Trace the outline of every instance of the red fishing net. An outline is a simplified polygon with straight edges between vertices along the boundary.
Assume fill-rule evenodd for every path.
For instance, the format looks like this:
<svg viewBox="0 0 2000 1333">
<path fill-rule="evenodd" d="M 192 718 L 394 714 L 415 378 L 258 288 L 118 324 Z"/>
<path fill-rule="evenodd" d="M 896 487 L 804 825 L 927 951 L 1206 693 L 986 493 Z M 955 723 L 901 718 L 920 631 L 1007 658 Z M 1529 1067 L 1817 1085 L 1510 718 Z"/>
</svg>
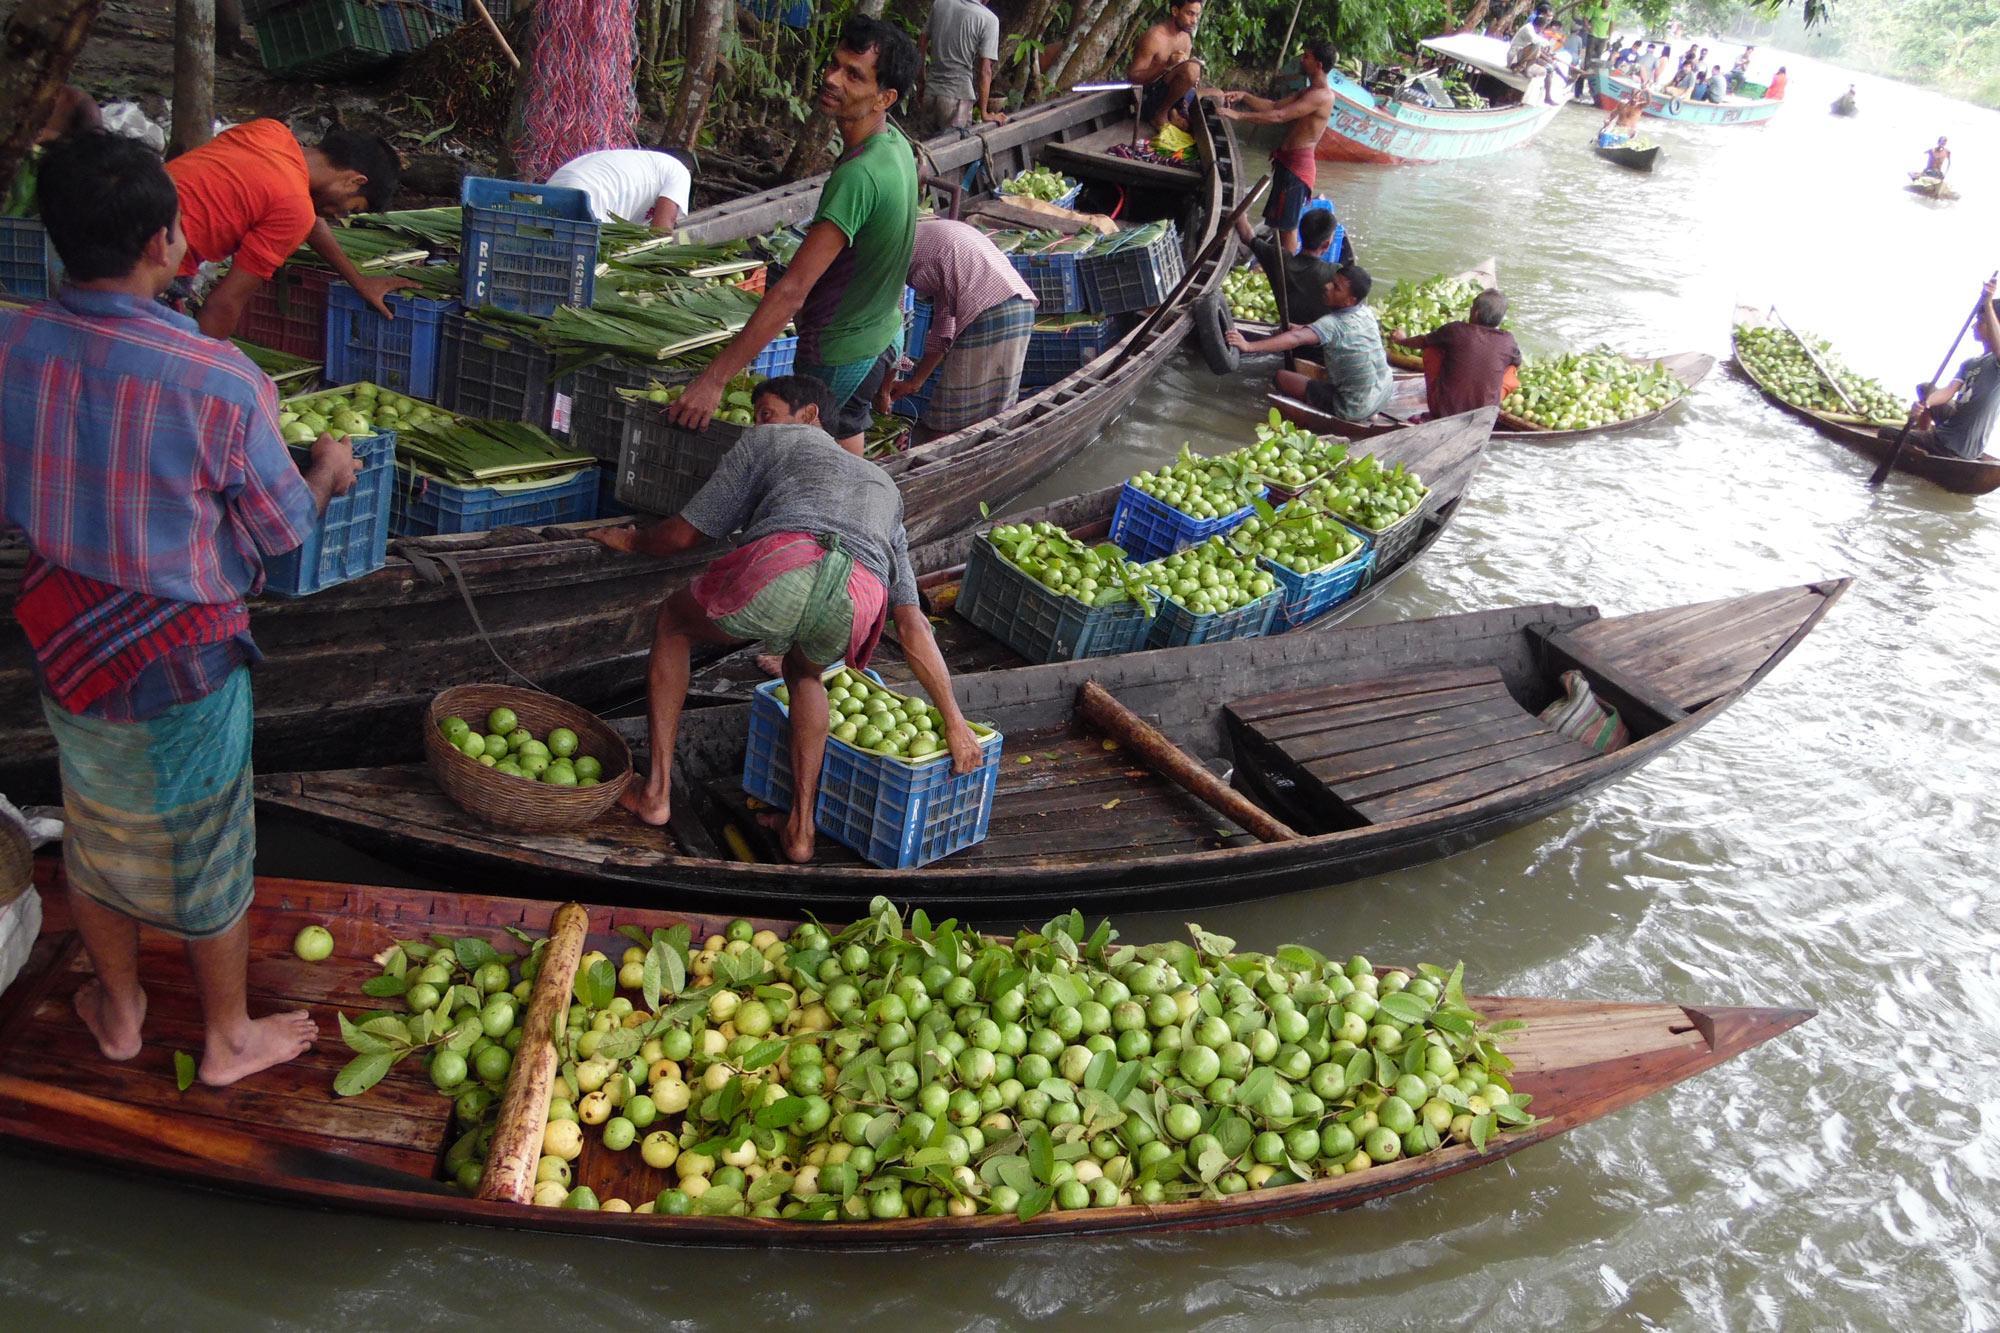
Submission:
<svg viewBox="0 0 2000 1333">
<path fill-rule="evenodd" d="M 567 161 L 586 152 L 634 146 L 635 110 L 633 87 L 635 48 L 633 0 L 541 0 L 537 7 L 531 73 L 525 98 L 522 138 L 516 149 L 517 166 L 526 178 L 541 182 Z"/>
</svg>

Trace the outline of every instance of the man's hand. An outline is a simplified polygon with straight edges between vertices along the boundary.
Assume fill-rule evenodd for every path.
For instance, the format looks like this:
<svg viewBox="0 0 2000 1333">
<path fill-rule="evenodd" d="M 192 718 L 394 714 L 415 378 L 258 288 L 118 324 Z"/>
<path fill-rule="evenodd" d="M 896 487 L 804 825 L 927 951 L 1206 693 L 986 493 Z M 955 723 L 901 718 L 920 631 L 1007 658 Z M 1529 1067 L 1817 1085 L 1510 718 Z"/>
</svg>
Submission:
<svg viewBox="0 0 2000 1333">
<path fill-rule="evenodd" d="M 1232 328 L 1225 333 L 1225 343 L 1241 352 L 1249 352 L 1249 339 L 1238 329 Z"/>
<path fill-rule="evenodd" d="M 885 414 L 889 412 L 894 400 L 893 391 L 901 381 L 886 380 L 879 386 L 872 403 L 873 410 L 879 414 Z"/>
<path fill-rule="evenodd" d="M 995 125 L 1005 125 L 1008 121 L 1008 114 L 1004 112 L 988 112 L 982 114 L 985 122 Z"/>
<path fill-rule="evenodd" d="M 702 431 L 713 421 L 726 389 L 726 383 L 714 375 L 712 367 L 698 374 L 688 385 L 679 399 L 667 408 L 667 415 L 670 421 L 686 430 Z"/>
<path fill-rule="evenodd" d="M 1392 341 L 1403 342 L 1408 336 L 1405 330 L 1399 328 L 1392 331 L 1391 335 Z"/>
<path fill-rule="evenodd" d="M 323 480 L 330 496 L 344 495 L 352 488 L 358 478 L 360 466 L 347 439 L 322 432 L 312 446 L 310 452 L 310 466 L 314 476 Z"/>
<path fill-rule="evenodd" d="M 352 284 L 364 301 L 384 318 L 393 319 L 393 314 L 385 300 L 388 295 L 398 291 L 421 287 L 420 283 L 408 278 L 389 276 L 360 278 Z"/>
<path fill-rule="evenodd" d="M 964 720 L 946 723 L 946 740 L 953 758 L 953 769 L 956 774 L 963 775 L 976 771 L 983 761 L 978 739 Z"/>
<path fill-rule="evenodd" d="M 638 531 L 636 525 L 629 524 L 612 527 L 600 527 L 587 530 L 584 535 L 589 539 L 613 551 L 628 554 L 636 552 Z"/>
<path fill-rule="evenodd" d="M 884 386 L 884 400 L 891 404 L 908 397 L 917 392 L 920 386 L 914 378 L 902 378 Z"/>
<path fill-rule="evenodd" d="M 1990 277 L 1981 285 L 1982 301 L 1991 302 L 1995 299 L 1997 285 L 1995 277 Z"/>
</svg>

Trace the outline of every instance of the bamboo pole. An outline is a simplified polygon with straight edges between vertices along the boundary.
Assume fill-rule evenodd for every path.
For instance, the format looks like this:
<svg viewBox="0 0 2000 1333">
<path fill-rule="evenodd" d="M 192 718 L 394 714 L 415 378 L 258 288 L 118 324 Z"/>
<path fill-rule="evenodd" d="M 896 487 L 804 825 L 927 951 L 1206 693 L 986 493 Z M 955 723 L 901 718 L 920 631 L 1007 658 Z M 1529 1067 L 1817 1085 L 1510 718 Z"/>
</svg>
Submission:
<svg viewBox="0 0 2000 1333">
<path fill-rule="evenodd" d="M 481 0 L 470 0 L 472 10 L 499 46 L 503 55 L 517 74 L 521 69 L 521 62 L 497 24 Z"/>
<path fill-rule="evenodd" d="M 1078 711 L 1090 725 L 1137 754 L 1148 766 L 1266 843 L 1296 840 L 1300 835 L 1218 779 L 1214 774 L 1092 680 L 1085 682 L 1078 692 Z"/>
<path fill-rule="evenodd" d="M 479 1199 L 524 1204 L 531 1202 L 547 1119 L 549 1098 L 560 1060 L 554 1041 L 560 1021 L 565 1021 L 585 940 L 589 913 L 575 902 L 557 908 L 530 997 L 521 1039 L 503 1096 L 478 1192 Z"/>
</svg>

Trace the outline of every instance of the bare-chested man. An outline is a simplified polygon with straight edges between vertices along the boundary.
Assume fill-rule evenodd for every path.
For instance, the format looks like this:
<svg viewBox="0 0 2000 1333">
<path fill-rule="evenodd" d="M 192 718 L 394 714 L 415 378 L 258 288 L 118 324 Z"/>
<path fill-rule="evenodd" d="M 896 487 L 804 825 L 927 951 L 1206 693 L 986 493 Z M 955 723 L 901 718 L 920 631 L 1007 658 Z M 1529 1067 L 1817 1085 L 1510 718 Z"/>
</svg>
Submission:
<svg viewBox="0 0 2000 1333">
<path fill-rule="evenodd" d="M 1126 78 L 1142 88 L 1140 121 L 1157 132 L 1174 116 L 1184 124 L 1192 110 L 1203 71 L 1201 62 L 1192 58 L 1192 41 L 1202 15 L 1202 0 L 1172 0 L 1167 18 L 1149 27 L 1139 40 Z"/>
<path fill-rule="evenodd" d="M 1614 108 L 1600 129 L 1598 142 L 1601 147 L 1612 147 L 1631 140 L 1637 135 L 1641 118 L 1649 103 L 1649 95 L 1643 84 L 1632 92 Z"/>
<path fill-rule="evenodd" d="M 1333 44 L 1322 39 L 1307 42 L 1301 56 L 1301 68 L 1308 80 L 1304 90 L 1275 101 L 1235 91 L 1225 94 L 1222 116 L 1247 123 L 1286 125 L 1285 140 L 1273 152 L 1273 182 L 1263 216 L 1280 238 L 1287 254 L 1297 252 L 1299 220 L 1313 192 L 1316 174 L 1315 147 L 1328 125 L 1335 98 L 1326 76 L 1335 56 Z"/>
</svg>

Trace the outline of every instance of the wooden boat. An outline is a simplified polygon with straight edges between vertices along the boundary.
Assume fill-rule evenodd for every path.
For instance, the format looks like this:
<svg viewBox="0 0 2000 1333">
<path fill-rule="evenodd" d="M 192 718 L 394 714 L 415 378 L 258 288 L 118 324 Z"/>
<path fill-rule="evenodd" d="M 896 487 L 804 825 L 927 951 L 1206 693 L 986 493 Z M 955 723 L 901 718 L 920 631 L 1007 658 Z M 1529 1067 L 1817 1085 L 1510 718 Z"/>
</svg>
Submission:
<svg viewBox="0 0 2000 1333">
<path fill-rule="evenodd" d="M 1908 191 L 1941 202 L 1957 200 L 1961 196 L 1943 177 L 1920 174 L 1911 178 L 1904 188 Z"/>
<path fill-rule="evenodd" d="M 1654 170 L 1660 150 L 1657 144 L 1634 145 L 1630 141 L 1609 146 L 1599 143 L 1593 143 L 1593 149 L 1598 156 L 1616 165 L 1639 172 L 1650 173 Z"/>
<path fill-rule="evenodd" d="M 1538 100 L 1474 109 L 1432 108 L 1408 101 L 1381 98 L 1345 78 L 1334 83 L 1335 107 L 1315 150 L 1318 160 L 1413 165 L 1475 158 L 1515 148 L 1539 134 L 1561 109 L 1562 103 L 1548 104 Z M 1505 71 L 1505 43 L 1493 42 L 1499 49 L 1499 74 L 1516 94 L 1524 81 Z M 1469 63 L 1485 72 L 1485 53 L 1469 51 L 1462 55 L 1440 49 L 1438 53 Z M 1463 37 L 1426 41 L 1425 46 L 1469 40 Z M 1494 41 L 1472 36 L 1470 42 Z"/>
<path fill-rule="evenodd" d="M 1356 423 L 1330 416 L 1305 402 L 1274 392 L 1267 397 L 1288 421 L 1319 433 L 1340 434 L 1355 432 L 1350 438 L 1365 438 L 1404 426 L 1428 407 L 1423 376 L 1398 375 L 1391 404 L 1368 423 Z M 1502 410 L 1493 432 L 1495 437 L 1546 443 L 1560 443 L 1585 437 L 1624 432 L 1655 421 L 1683 401 L 1684 394 L 1659 408 L 1600 426 L 1567 430 L 1545 428 Z M 1659 364 L 1669 369 L 1691 392 L 1713 368 L 1716 358 L 1704 353 L 1686 352 L 1659 357 L 1627 356 L 1637 366 Z M 1324 373 L 1317 365 L 1301 362 L 1293 368 L 1320 378 Z"/>
<path fill-rule="evenodd" d="M 1851 117 L 1858 114 L 1858 105 L 1854 96 L 1850 92 L 1834 100 L 1830 109 L 1833 115 L 1843 117 Z"/>
<path fill-rule="evenodd" d="M 1785 106 L 1782 99 L 1758 98 L 1750 99 L 1728 94 L 1721 104 L 1669 97 L 1659 90 L 1649 90 L 1645 116 L 1691 125 L 1704 126 L 1730 126 L 1764 123 Z M 1599 107 L 1607 111 L 1613 110 L 1641 87 L 1637 81 L 1600 69 L 1594 75 Z"/>
<path fill-rule="evenodd" d="M 1894 430 L 1885 439 L 1880 427 L 1790 404 L 1765 382 L 1737 355 L 1732 355 L 1731 367 L 1776 408 L 1810 425 L 1817 432 L 1878 463 L 1894 450 Z M 1898 455 L 1895 470 L 1915 476 L 1958 494 L 1980 496 L 2000 489 L 2000 458 L 1988 453 L 1977 459 L 1965 459 L 1937 454 L 1909 444 Z M 1761 311 L 1739 310 L 1739 323 L 1744 315 L 1761 318 Z"/>
<path fill-rule="evenodd" d="M 577 1211 L 469 1198 L 434 1179 L 453 1132 L 451 1103 L 408 1060 L 360 1097 L 337 1098 L 330 1083 L 348 1054 L 338 1047 L 335 1016 L 379 1008 L 359 987 L 379 970 L 370 957 L 399 939 L 432 930 L 485 939 L 499 951 L 519 952 L 509 927 L 547 933 L 555 907 L 494 897 L 266 879 L 251 910 L 250 1003 L 253 1013 L 307 1006 L 323 1033 L 316 1050 L 230 1088 L 176 1087 L 172 1052 L 200 1044 L 198 1006 L 178 949 L 147 935 L 142 960 L 150 998 L 147 1046 L 127 1064 L 105 1062 L 73 1013 L 70 999 L 89 971 L 62 897 L 53 895 L 28 970 L 0 999 L 0 1140 L 19 1150 L 258 1200 L 407 1219 L 670 1244 L 842 1248 L 913 1247 L 1114 1233 L 1211 1229 L 1337 1210 L 1479 1168 L 1624 1108 L 1755 1047 L 1813 1016 L 1807 1010 L 1493 997 L 1469 1001 L 1492 1020 L 1519 1019 L 1525 1027 L 1503 1039 L 1517 1091 L 1531 1096 L 1538 1123 L 1493 1137 L 1482 1152 L 1461 1144 L 1350 1175 L 1243 1193 L 1211 1202 L 1047 1212 L 1023 1224 L 1010 1214 L 839 1223 Z M 630 1153 L 605 1153 L 593 1136 L 576 1165 L 579 1179 L 605 1196 L 645 1202 L 669 1182 Z M 628 941 L 617 928 L 689 925 L 698 939 L 722 929 L 725 921 L 682 912 L 596 908 L 588 910 L 586 944 L 616 954 Z M 290 941 L 307 922 L 328 925 L 337 944 L 331 959 L 310 965 L 291 955 Z"/>
<path fill-rule="evenodd" d="M 1480 412 L 1411 427 L 1370 441 L 1367 450 L 1391 466 L 1399 463 L 1422 478 L 1428 490 L 1417 520 L 1420 529 L 1412 543 L 1374 570 L 1356 594 L 1291 633 L 1325 629 L 1344 621 L 1376 600 L 1434 546 L 1457 516 L 1464 495 L 1481 465 L 1491 430 L 1491 413 Z M 984 671 L 1025 666 L 1027 662 L 1007 646 L 957 616 L 934 616 L 934 633 L 954 678 Z M 1093 543 L 1107 539 L 1122 484 L 997 518 L 996 522 L 1054 522 L 1081 540 Z M 940 613 L 953 605 L 976 532 L 959 534 L 911 550 L 920 589 Z M 736 652 L 696 672 L 693 687 L 706 704 L 744 699 L 752 687 L 768 679 L 753 648 Z M 873 664 L 876 669 L 901 678 L 911 678 L 894 633 L 886 634 Z"/>
<path fill-rule="evenodd" d="M 781 864 L 740 795 L 748 706 L 692 709 L 681 723 L 672 833 L 615 813 L 576 833 L 516 837 L 480 825 L 446 801 L 422 765 L 265 776 L 258 784 L 261 817 L 295 817 L 366 851 L 502 889 L 571 896 L 584 884 L 602 901 L 761 904 L 760 910 L 857 911 L 879 893 L 977 921 L 1082 905 L 1092 910 L 1175 910 L 1247 900 L 1384 873 L 1463 850 L 1563 807 L 1658 757 L 1738 700 L 1808 633 L 1848 583 L 1843 579 L 1635 615 L 1604 618 L 1593 608 L 1547 604 L 979 673 L 954 683 L 967 716 L 991 722 L 1006 735 L 988 838 L 959 854 L 910 871 L 876 870 L 824 837 L 811 865 Z M 1633 743 L 1604 755 L 1557 736 L 1534 716 L 1558 696 L 1558 676 L 1573 667 L 1624 715 Z M 1178 779 L 1138 761 L 1117 727 L 1079 728 L 1078 699 L 1091 681 L 1165 737 L 1149 754 Z M 720 852 L 733 825 L 768 860 L 740 864 Z M 1242 830 L 1275 817 L 1302 835 L 1261 843 Z M 1234 773 L 1232 790 L 1205 783 L 1194 770 Z M 643 723 L 616 724 L 641 751 Z"/>
<path fill-rule="evenodd" d="M 430 697 L 448 685 L 504 673 L 495 656 L 551 691 L 593 707 L 610 707 L 639 695 L 655 609 L 664 593 L 708 558 L 704 555 L 663 562 L 611 555 L 572 526 L 398 541 L 384 570 L 302 599 L 260 598 L 252 606 L 252 630 L 269 663 L 258 675 L 255 763 L 261 772 L 381 756 L 385 743 L 417 755 L 409 724 Z M 924 444 L 888 465 L 903 490 L 910 537 L 920 543 L 976 523 L 982 507 L 1016 495 L 1092 443 L 1174 353 L 1193 326 L 1184 306 L 1147 330 L 1137 329 L 1075 374 L 992 419 Z M 935 172 L 950 174 L 986 160 L 999 180 L 1063 145 L 1063 168 L 1075 175 L 1099 158 L 1121 171 L 1136 164 L 1075 146 L 1130 124 L 1130 94 L 1106 92 L 1062 98 L 970 136 L 945 135 L 924 145 Z M 56 786 L 53 739 L 41 720 L 32 657 L 12 616 L 0 616 L 0 789 L 19 801 L 51 798 Z M 1238 199 L 1234 138 L 1207 103 L 1193 127 L 1208 167 L 1194 173 L 1169 168 L 1184 190 L 1157 192 L 1181 219 L 1191 262 Z M 681 232 L 689 240 L 755 234 L 810 216 L 820 186 L 817 178 L 692 214 Z M 1190 295 L 1218 287 L 1233 258 L 1233 238 L 1200 268 Z M 0 550 L 0 606 L 10 605 L 25 556 L 19 548 Z"/>
</svg>

